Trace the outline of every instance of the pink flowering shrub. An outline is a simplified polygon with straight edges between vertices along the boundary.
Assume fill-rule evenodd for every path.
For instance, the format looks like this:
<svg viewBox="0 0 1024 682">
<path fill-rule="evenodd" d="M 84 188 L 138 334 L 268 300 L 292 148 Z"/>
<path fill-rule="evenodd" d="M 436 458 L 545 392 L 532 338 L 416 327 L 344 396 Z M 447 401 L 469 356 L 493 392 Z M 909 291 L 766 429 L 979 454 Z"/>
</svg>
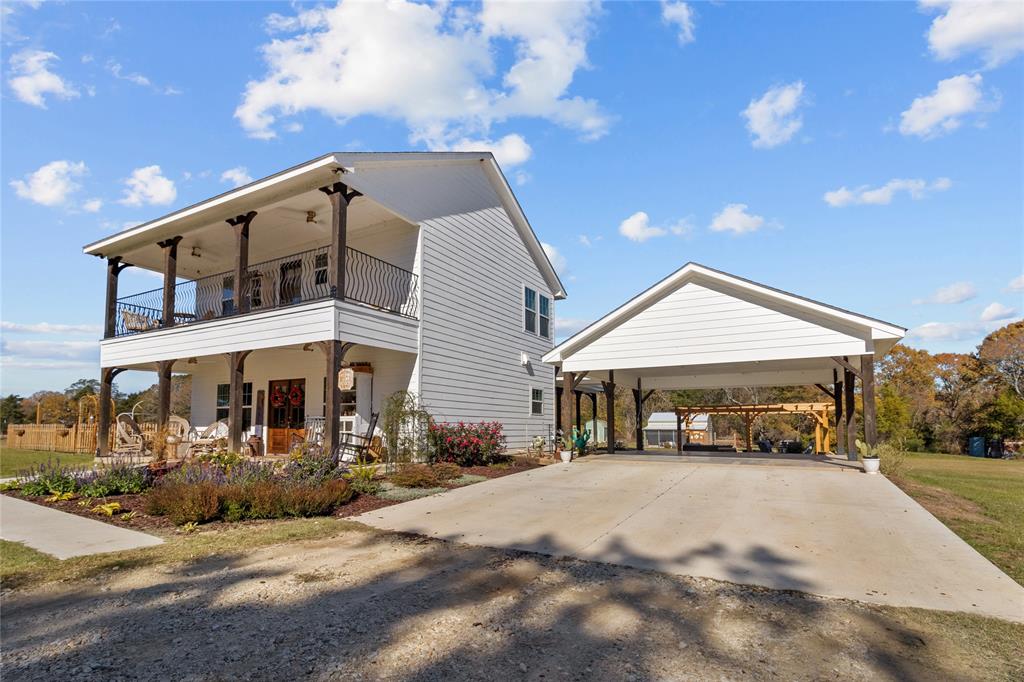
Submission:
<svg viewBox="0 0 1024 682">
<path fill-rule="evenodd" d="M 487 465 L 500 460 L 504 457 L 506 442 L 501 422 L 463 423 L 430 423 L 429 428 L 429 435 L 432 446 L 432 462 L 450 462 L 463 466 Z"/>
</svg>

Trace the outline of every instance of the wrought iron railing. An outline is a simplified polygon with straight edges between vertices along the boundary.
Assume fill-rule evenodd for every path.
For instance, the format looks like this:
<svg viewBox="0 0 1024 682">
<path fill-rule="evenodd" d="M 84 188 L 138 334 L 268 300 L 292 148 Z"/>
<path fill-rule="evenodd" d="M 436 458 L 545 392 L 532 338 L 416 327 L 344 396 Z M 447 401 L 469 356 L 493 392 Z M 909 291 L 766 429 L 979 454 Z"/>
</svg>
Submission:
<svg viewBox="0 0 1024 682">
<path fill-rule="evenodd" d="M 243 300 L 247 300 L 251 312 L 266 310 L 333 297 L 336 289 L 330 282 L 330 260 L 328 247 L 323 247 L 249 266 Z M 355 249 L 347 248 L 345 299 L 388 312 L 415 319 L 418 315 L 418 278 L 414 273 Z M 174 322 L 176 326 L 235 315 L 233 272 L 225 272 L 177 284 L 175 288 Z M 123 336 L 162 328 L 163 288 L 124 297 L 118 300 L 115 313 L 115 336 Z"/>
</svg>

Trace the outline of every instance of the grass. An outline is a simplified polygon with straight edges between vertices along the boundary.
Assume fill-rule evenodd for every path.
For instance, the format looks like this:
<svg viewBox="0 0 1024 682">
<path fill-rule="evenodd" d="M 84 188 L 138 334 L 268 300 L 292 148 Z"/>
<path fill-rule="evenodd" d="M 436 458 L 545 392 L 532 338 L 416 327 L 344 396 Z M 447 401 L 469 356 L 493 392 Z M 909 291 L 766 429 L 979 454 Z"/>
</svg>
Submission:
<svg viewBox="0 0 1024 682">
<path fill-rule="evenodd" d="M 249 523 L 228 529 L 200 530 L 187 534 L 183 533 L 167 538 L 164 544 L 140 549 L 59 560 L 18 543 L 0 540 L 0 582 L 4 589 L 31 587 L 48 582 L 86 579 L 113 570 L 128 568 L 141 568 L 165 564 L 196 561 L 213 556 L 240 555 L 261 547 L 290 542 L 329 538 L 354 530 L 369 532 L 364 526 L 350 521 L 328 517 Z"/>
<path fill-rule="evenodd" d="M 0 447 L 0 477 L 8 477 L 15 476 L 28 470 L 37 464 L 46 463 L 49 459 L 58 460 L 65 465 L 79 466 L 92 464 L 94 459 L 93 454 L 60 453 L 48 451 L 30 450 Z"/>
<path fill-rule="evenodd" d="M 973 547 L 1019 583 L 1024 584 L 1024 460 L 1000 460 L 926 453 L 908 453 L 902 475 L 893 481 Z"/>
</svg>

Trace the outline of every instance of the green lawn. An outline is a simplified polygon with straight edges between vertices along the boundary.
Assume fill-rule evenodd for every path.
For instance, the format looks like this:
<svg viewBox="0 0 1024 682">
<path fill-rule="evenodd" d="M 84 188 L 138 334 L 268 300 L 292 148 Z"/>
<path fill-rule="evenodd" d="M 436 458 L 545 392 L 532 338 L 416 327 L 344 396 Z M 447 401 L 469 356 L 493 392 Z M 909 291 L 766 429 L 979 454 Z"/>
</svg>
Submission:
<svg viewBox="0 0 1024 682">
<path fill-rule="evenodd" d="M 62 464 L 78 466 L 91 464 L 94 458 L 92 454 L 57 453 L 48 451 L 44 451 L 17 449 L 2 447 L 0 451 L 0 477 L 6 477 L 15 476 L 37 464 L 46 462 L 50 459 L 59 460 Z"/>
<path fill-rule="evenodd" d="M 1000 460 L 926 453 L 910 453 L 907 457 L 903 473 L 896 483 L 962 538 L 1018 582 L 1024 585 L 1024 460 Z"/>
</svg>

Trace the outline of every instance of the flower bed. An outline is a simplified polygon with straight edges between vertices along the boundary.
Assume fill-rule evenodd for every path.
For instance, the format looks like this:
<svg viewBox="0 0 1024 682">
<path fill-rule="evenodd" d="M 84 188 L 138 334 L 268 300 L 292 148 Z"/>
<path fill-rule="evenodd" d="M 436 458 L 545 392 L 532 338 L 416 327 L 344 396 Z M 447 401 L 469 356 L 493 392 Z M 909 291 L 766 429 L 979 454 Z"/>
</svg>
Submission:
<svg viewBox="0 0 1024 682">
<path fill-rule="evenodd" d="M 470 424 L 464 422 L 446 423 L 430 423 L 428 434 L 432 447 L 431 462 L 451 462 L 463 467 L 488 465 L 505 459 L 506 440 L 500 422 L 485 422 Z"/>
</svg>

